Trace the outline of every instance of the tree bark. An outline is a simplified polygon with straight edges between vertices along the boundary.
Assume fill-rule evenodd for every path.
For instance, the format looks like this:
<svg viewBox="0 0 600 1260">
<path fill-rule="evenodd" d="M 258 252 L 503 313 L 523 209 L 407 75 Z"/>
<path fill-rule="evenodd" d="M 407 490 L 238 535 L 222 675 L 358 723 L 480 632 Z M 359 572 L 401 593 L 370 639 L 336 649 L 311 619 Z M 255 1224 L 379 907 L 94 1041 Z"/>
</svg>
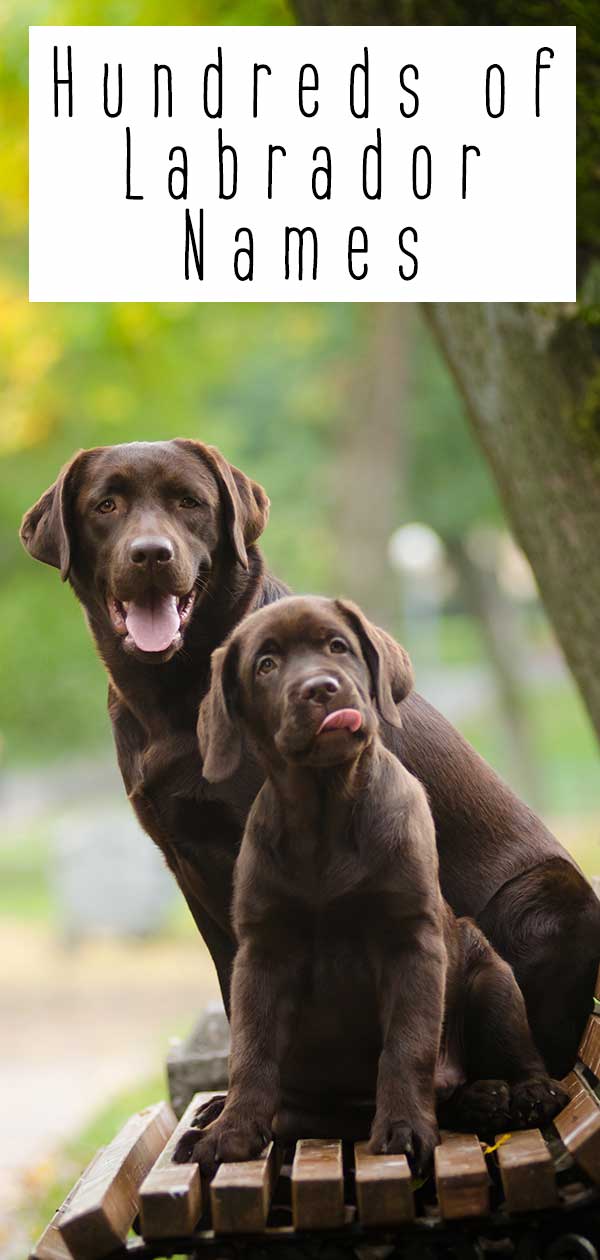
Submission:
<svg viewBox="0 0 600 1260">
<path fill-rule="evenodd" d="M 400 305 L 377 304 L 365 306 L 357 314 L 361 334 L 354 339 L 362 352 L 348 367 L 346 405 L 338 438 L 335 466 L 335 533 L 339 540 L 336 570 L 340 575 L 343 592 L 364 606 L 374 620 L 393 628 L 399 619 L 401 595 L 398 575 L 393 571 L 388 558 L 388 546 L 391 535 L 398 523 L 398 503 L 402 496 L 402 479 L 406 456 L 403 417 L 406 388 L 407 339 L 410 335 L 411 309 Z"/>
<path fill-rule="evenodd" d="M 597 377 L 586 327 L 556 308 L 542 312 L 532 307 L 509 304 L 431 304 L 425 310 L 465 400 L 471 423 L 493 469 L 510 523 L 533 568 L 543 600 L 596 729 L 600 737 L 600 422 Z"/>
</svg>

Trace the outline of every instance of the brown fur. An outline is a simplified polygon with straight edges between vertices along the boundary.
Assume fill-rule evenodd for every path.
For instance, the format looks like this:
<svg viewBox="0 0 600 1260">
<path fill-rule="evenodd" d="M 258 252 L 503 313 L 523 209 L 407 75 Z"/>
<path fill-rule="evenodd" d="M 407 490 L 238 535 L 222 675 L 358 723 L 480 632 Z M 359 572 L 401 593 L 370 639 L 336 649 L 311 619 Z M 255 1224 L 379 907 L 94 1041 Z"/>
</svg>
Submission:
<svg viewBox="0 0 600 1260">
<path fill-rule="evenodd" d="M 297 1096 L 313 1086 L 332 1099 L 353 1092 L 376 1098 L 370 1145 L 372 1152 L 406 1153 L 418 1169 L 424 1168 L 438 1139 L 435 1108 L 436 1082 L 446 1117 L 484 1133 L 549 1121 L 568 1097 L 547 1075 L 528 1028 L 524 1000 L 509 966 L 501 960 L 471 920 L 457 920 L 441 896 L 433 821 L 422 786 L 385 747 L 378 733 L 382 716 L 400 726 L 396 705 L 411 689 L 411 670 L 405 652 L 350 604 L 322 599 L 289 598 L 249 616 L 213 658 L 212 686 L 200 709 L 199 736 L 206 777 L 218 782 L 234 774 L 245 739 L 267 776 L 248 818 L 234 877 L 233 919 L 238 948 L 233 971 L 230 1089 L 224 1111 L 198 1138 L 193 1129 L 180 1144 L 180 1158 L 195 1157 L 208 1173 L 218 1160 L 250 1159 L 263 1148 L 286 1093 Z M 319 731 L 325 716 L 348 709 L 361 715 L 360 730 Z M 313 1118 L 294 1116 L 293 1131 L 309 1131 Z M 280 1132 L 290 1125 L 283 1112 L 276 1125 Z"/>
<path fill-rule="evenodd" d="M 266 522 L 269 502 L 263 490 L 211 448 L 185 440 L 99 448 L 78 453 L 23 519 L 22 540 L 31 556 L 60 569 L 80 600 L 109 677 L 109 708 L 123 781 L 141 824 L 165 853 L 214 960 L 227 1007 L 234 945 L 230 921 L 232 871 L 246 817 L 262 781 L 261 771 L 250 756 L 245 756 L 237 773 L 225 783 L 211 786 L 203 776 L 196 738 L 197 707 L 208 688 L 210 655 L 248 612 L 285 596 L 287 588 L 267 574 L 256 542 Z M 540 820 L 518 799 L 440 713 L 413 691 L 400 702 L 402 730 L 389 721 L 382 725 L 382 741 L 425 786 L 435 820 L 442 892 L 457 914 L 473 916 L 514 970 L 524 993 L 536 1042 L 553 1074 L 563 1076 L 571 1066 L 592 999 L 600 948 L 600 905 L 578 868 Z M 155 658 L 130 650 L 112 626 L 105 598 L 115 586 L 124 593 L 144 580 L 131 572 L 127 548 L 139 530 L 171 540 L 175 553 L 173 570 L 145 576 L 145 583 L 183 588 L 193 580 L 196 597 L 192 614 L 176 650 Z M 174 490 L 195 494 L 203 505 L 196 511 L 181 510 Z M 118 511 L 98 516 L 97 504 L 114 489 Z"/>
</svg>

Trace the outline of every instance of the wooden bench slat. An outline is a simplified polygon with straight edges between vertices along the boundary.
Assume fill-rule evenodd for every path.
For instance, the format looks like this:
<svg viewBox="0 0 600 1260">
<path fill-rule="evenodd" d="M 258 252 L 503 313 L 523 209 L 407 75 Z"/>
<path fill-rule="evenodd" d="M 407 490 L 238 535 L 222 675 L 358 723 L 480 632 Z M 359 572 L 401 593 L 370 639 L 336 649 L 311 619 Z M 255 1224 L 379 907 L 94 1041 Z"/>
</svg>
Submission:
<svg viewBox="0 0 600 1260">
<path fill-rule="evenodd" d="M 556 1205 L 558 1198 L 555 1171 L 551 1154 L 539 1129 L 531 1129 L 514 1133 L 507 1142 L 498 1147 L 497 1158 L 508 1212 L 536 1211 Z"/>
<path fill-rule="evenodd" d="M 147 1108 L 130 1118 L 118 1135 L 102 1152 L 81 1180 L 57 1227 L 74 1260 L 100 1260 L 123 1243 L 137 1212 L 140 1186 L 174 1129 L 177 1121 L 169 1105 L 163 1102 Z"/>
<path fill-rule="evenodd" d="M 281 1165 L 281 1152 L 274 1142 L 270 1142 L 257 1160 L 223 1164 L 219 1167 L 210 1187 L 212 1222 L 214 1230 L 219 1233 L 261 1232 L 265 1227 L 272 1195 Z"/>
<path fill-rule="evenodd" d="M 193 1230 L 201 1214 L 202 1206 L 202 1194 L 200 1173 L 197 1163 L 173 1164 L 173 1156 L 179 1140 L 192 1125 L 195 1114 L 199 1107 L 214 1097 L 214 1093 L 198 1093 L 192 1099 L 155 1164 L 140 1187 L 140 1220 L 142 1233 L 145 1238 L 156 1239 L 182 1235 Z"/>
<path fill-rule="evenodd" d="M 489 1209 L 489 1180 L 485 1161 L 479 1140 L 475 1135 L 465 1134 L 442 1133 L 441 1143 L 435 1150 L 434 1158 L 436 1183 L 441 1216 L 448 1220 L 485 1215 Z"/>
<path fill-rule="evenodd" d="M 368 1142 L 355 1143 L 355 1179 L 358 1213 L 361 1223 L 365 1225 L 381 1226 L 394 1225 L 414 1219 L 415 1211 L 411 1172 L 406 1155 L 374 1155 L 368 1152 Z"/>
<path fill-rule="evenodd" d="M 596 1077 L 600 1076 L 600 1016 L 592 1015 L 588 1020 L 580 1046 L 578 1054 L 581 1061 Z"/>
<path fill-rule="evenodd" d="M 571 1073 L 564 1083 L 572 1099 L 553 1121 L 554 1126 L 567 1149 L 576 1161 L 595 1183 L 600 1184 L 600 1102 L 575 1073 Z"/>
<path fill-rule="evenodd" d="M 57 1208 L 49 1223 L 44 1230 L 30 1254 L 30 1260 L 72 1260 L 71 1254 L 59 1232 L 59 1224 L 69 1207 L 75 1194 L 84 1179 L 88 1176 L 104 1151 L 102 1147 L 86 1167 L 79 1178 L 71 1188 L 62 1204 Z"/>
<path fill-rule="evenodd" d="M 297 1142 L 292 1171 L 292 1201 L 293 1221 L 296 1229 L 319 1229 L 340 1227 L 344 1222 L 344 1189 L 341 1141 L 322 1139 L 302 1139 Z"/>
</svg>

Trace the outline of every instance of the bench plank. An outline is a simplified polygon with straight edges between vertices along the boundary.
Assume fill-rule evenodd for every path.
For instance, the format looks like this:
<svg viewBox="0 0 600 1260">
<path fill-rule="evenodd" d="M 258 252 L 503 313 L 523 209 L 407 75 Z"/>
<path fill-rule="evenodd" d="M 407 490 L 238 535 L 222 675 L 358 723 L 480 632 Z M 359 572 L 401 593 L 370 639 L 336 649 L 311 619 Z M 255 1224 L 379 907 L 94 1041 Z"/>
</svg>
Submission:
<svg viewBox="0 0 600 1260">
<path fill-rule="evenodd" d="M 559 1201 L 553 1161 L 549 1150 L 539 1129 L 531 1129 L 514 1133 L 507 1142 L 498 1147 L 497 1156 L 507 1208 L 509 1212 L 535 1211 L 554 1206 Z"/>
<path fill-rule="evenodd" d="M 98 1158 L 82 1178 L 58 1226 L 59 1232 L 74 1260 L 99 1260 L 120 1246 L 125 1239 L 138 1210 L 139 1187 L 175 1128 L 176 1119 L 170 1107 L 164 1102 L 147 1108 L 130 1118 L 115 1139 L 100 1153 Z"/>
<path fill-rule="evenodd" d="M 434 1154 L 436 1183 L 440 1212 L 443 1218 L 450 1220 L 485 1215 L 489 1209 L 489 1180 L 485 1160 L 478 1137 L 471 1134 L 442 1133 L 440 1144 Z"/>
<path fill-rule="evenodd" d="M 84 1179 L 88 1177 L 103 1152 L 101 1148 L 95 1155 L 76 1182 L 71 1188 L 62 1204 L 58 1207 L 30 1254 L 30 1260 L 72 1260 L 71 1254 L 59 1232 L 59 1224 L 69 1207 L 76 1192 Z"/>
<path fill-rule="evenodd" d="M 294 1227 L 299 1230 L 310 1229 L 335 1228 L 344 1225 L 344 1189 L 342 1155 L 342 1145 L 340 1141 L 321 1139 L 302 1139 L 297 1142 L 292 1171 L 292 1206 Z"/>
<path fill-rule="evenodd" d="M 201 1214 L 202 1206 L 202 1193 L 199 1167 L 196 1163 L 173 1164 L 173 1156 L 179 1140 L 192 1125 L 196 1111 L 213 1097 L 213 1093 L 197 1093 L 192 1099 L 155 1164 L 140 1187 L 140 1219 L 142 1234 L 145 1238 L 156 1239 L 182 1235 L 193 1230 Z"/>
<path fill-rule="evenodd" d="M 571 1101 L 554 1119 L 553 1124 L 567 1149 L 576 1161 L 594 1182 L 600 1185 L 600 1102 L 576 1074 L 571 1073 L 564 1083 L 571 1097 Z"/>
<path fill-rule="evenodd" d="M 252 1233 L 262 1231 L 265 1227 L 269 1211 L 271 1198 L 281 1165 L 281 1150 L 271 1141 L 257 1160 L 221 1164 L 210 1186 L 212 1221 L 213 1229 L 219 1233 Z"/>
<path fill-rule="evenodd" d="M 591 1015 L 586 1026 L 578 1054 L 580 1060 L 597 1078 L 600 1074 L 600 1017 L 596 1015 Z"/>
<path fill-rule="evenodd" d="M 368 1152 L 368 1142 L 359 1142 L 354 1145 L 356 1194 L 359 1218 L 362 1224 L 374 1226 L 389 1226 L 413 1220 L 415 1212 L 411 1172 L 406 1155 L 374 1155 Z"/>
</svg>

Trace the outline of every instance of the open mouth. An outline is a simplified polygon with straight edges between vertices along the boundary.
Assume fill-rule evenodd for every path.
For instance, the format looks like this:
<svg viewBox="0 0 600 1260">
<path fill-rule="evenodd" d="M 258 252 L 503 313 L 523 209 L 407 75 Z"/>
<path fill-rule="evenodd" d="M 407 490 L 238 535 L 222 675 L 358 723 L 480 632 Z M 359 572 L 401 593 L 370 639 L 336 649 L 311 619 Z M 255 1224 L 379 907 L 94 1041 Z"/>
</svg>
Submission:
<svg viewBox="0 0 600 1260">
<path fill-rule="evenodd" d="M 144 601 L 122 601 L 113 596 L 109 596 L 107 602 L 111 622 L 117 634 L 127 638 L 142 652 L 155 653 L 163 652 L 172 646 L 182 631 L 191 614 L 194 602 L 195 594 L 193 590 L 181 597 L 152 590 Z"/>
<path fill-rule="evenodd" d="M 362 726 L 362 716 L 358 710 L 350 708 L 344 708 L 334 711 L 326 715 L 318 729 L 317 734 L 318 736 L 341 730 L 354 734 L 359 731 Z"/>
</svg>

